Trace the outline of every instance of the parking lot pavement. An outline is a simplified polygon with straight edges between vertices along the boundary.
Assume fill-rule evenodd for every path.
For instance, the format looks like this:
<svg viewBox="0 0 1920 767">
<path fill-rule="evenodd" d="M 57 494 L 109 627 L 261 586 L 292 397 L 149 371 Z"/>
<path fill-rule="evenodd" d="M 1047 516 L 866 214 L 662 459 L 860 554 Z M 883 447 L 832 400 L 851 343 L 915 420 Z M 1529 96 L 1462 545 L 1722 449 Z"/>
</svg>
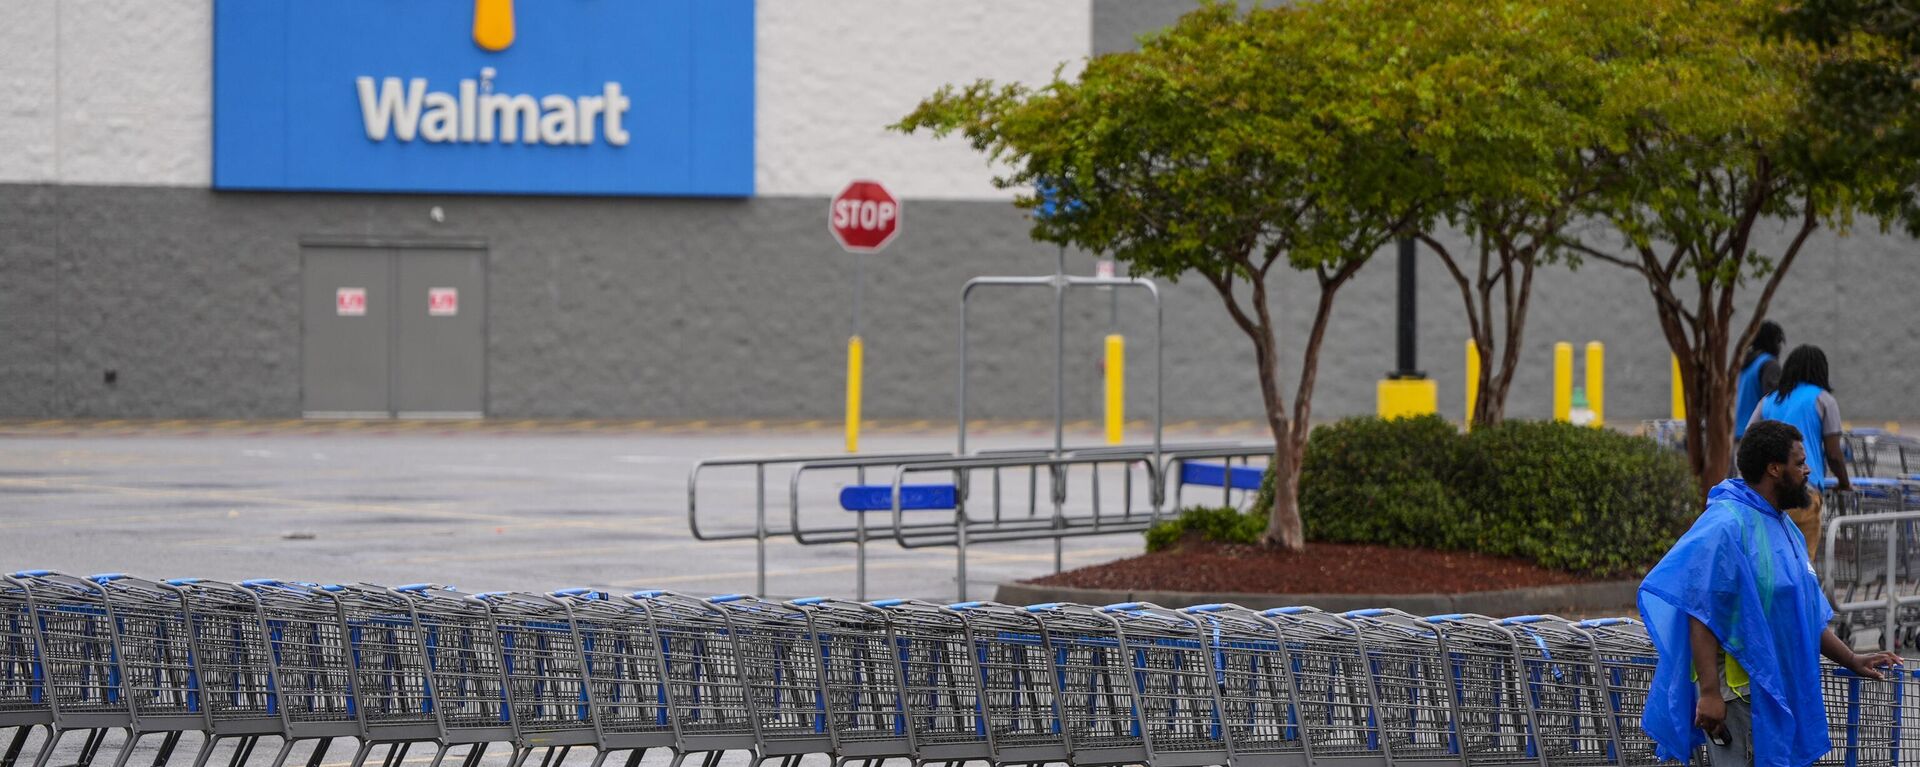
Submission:
<svg viewBox="0 0 1920 767">
<path fill-rule="evenodd" d="M 156 577 L 252 578 L 269 576 L 320 582 L 445 583 L 467 590 L 544 590 L 564 587 L 665 588 L 699 594 L 754 590 L 755 553 L 753 541 L 694 542 L 688 532 L 686 477 L 695 460 L 716 456 L 840 452 L 838 430 L 649 429 L 605 430 L 318 429 L 299 424 L 288 428 L 180 430 L 113 427 L 8 431 L 0 444 L 0 569 L 47 568 L 82 573 L 121 571 Z M 768 548 L 770 595 L 852 595 L 855 564 L 851 545 L 801 547 L 776 539 Z M 869 595 L 949 598 L 956 592 L 953 549 L 903 550 L 883 540 L 870 546 Z M 978 544 L 969 555 L 969 597 L 990 599 L 994 583 L 1048 573 L 1054 565 L 1050 542 Z M 714 525 L 752 529 L 751 472 L 713 474 L 702 490 Z M 1067 568 L 1140 553 L 1138 533 L 1069 540 L 1063 546 Z M 869 437 L 866 452 L 952 449 L 952 434 L 936 427 Z M 1004 429 L 979 441 L 982 447 L 1050 445 L 1051 428 Z M 785 486 L 773 490 L 771 515 L 786 516 Z M 1172 435 L 1218 439 L 1217 430 Z M 833 493 L 830 481 L 809 493 Z"/>
</svg>

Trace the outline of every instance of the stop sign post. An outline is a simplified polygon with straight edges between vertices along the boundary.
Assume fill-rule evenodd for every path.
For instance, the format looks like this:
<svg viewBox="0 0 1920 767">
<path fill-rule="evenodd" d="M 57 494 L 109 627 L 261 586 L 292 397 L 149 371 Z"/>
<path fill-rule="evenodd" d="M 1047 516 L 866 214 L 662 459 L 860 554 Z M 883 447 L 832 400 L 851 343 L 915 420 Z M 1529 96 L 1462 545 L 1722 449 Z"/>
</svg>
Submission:
<svg viewBox="0 0 1920 767">
<path fill-rule="evenodd" d="M 879 181 L 855 180 L 834 197 L 829 207 L 828 223 L 831 234 L 844 249 L 857 255 L 878 252 L 893 240 L 900 230 L 902 205 Z M 850 453 L 857 452 L 861 412 L 864 347 L 861 335 L 861 308 L 864 283 L 864 258 L 857 258 L 853 302 L 852 332 L 848 345 L 845 422 L 846 449 Z"/>
<path fill-rule="evenodd" d="M 880 251 L 899 233 L 902 207 L 897 199 L 879 182 L 868 180 L 855 180 L 831 200 L 829 214 L 829 230 L 846 251 L 857 253 L 868 253 Z"/>
</svg>

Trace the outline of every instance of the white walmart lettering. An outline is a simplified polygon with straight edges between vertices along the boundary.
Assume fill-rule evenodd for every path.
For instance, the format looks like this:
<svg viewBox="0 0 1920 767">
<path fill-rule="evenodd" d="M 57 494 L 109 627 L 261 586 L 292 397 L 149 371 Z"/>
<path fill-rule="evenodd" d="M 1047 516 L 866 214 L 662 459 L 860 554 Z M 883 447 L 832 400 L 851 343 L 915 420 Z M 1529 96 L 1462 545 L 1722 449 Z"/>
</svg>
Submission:
<svg viewBox="0 0 1920 767">
<path fill-rule="evenodd" d="M 402 143 L 418 139 L 430 143 L 512 143 L 558 145 L 589 145 L 596 141 L 596 121 L 607 145 L 624 146 L 631 140 L 623 120 L 632 103 L 617 82 L 605 82 L 601 94 L 583 96 L 480 93 L 477 81 L 465 78 L 458 83 L 458 92 L 429 91 L 426 78 L 384 78 L 376 85 L 374 77 L 364 76 L 355 78 L 366 137 L 373 142 L 385 142 L 389 135 Z"/>
</svg>

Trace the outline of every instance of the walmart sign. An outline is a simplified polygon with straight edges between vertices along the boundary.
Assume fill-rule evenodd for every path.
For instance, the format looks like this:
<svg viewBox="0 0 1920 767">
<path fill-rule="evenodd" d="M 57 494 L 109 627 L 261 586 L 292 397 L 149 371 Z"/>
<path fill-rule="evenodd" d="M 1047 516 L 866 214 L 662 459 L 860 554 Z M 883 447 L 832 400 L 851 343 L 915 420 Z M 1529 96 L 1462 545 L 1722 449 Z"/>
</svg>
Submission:
<svg viewBox="0 0 1920 767">
<path fill-rule="evenodd" d="M 754 3 L 747 0 L 215 0 L 214 187 L 223 189 L 694 196 L 747 196 L 753 194 Z"/>
</svg>

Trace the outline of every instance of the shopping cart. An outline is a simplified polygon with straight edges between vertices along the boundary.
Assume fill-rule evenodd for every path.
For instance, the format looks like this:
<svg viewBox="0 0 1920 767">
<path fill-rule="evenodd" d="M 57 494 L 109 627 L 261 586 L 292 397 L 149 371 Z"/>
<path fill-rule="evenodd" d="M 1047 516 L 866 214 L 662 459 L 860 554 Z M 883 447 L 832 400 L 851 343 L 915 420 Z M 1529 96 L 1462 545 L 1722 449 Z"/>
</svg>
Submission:
<svg viewBox="0 0 1920 767">
<path fill-rule="evenodd" d="M 1374 689 L 1356 624 L 1343 617 L 1308 607 L 1287 607 L 1266 610 L 1260 614 L 1277 625 L 1286 648 L 1295 691 L 1294 707 L 1308 747 L 1317 763 L 1344 762 L 1384 764 L 1387 758 L 1386 744 L 1381 737 Z"/>
<path fill-rule="evenodd" d="M 644 607 L 661 647 L 669 715 L 677 724 L 679 735 L 674 748 L 673 767 L 678 767 L 688 756 L 699 754 L 704 767 L 715 767 L 725 751 L 752 751 L 758 746 L 751 699 L 747 692 L 747 677 L 740 665 L 741 653 L 726 616 L 717 606 L 700 599 L 664 591 L 639 591 L 625 597 L 632 603 Z"/>
<path fill-rule="evenodd" d="M 944 606 L 913 600 L 883 600 L 870 603 L 885 612 L 898 645 L 901 668 L 899 693 L 905 704 L 907 726 L 915 747 L 914 761 L 918 765 L 991 759 L 993 755 L 990 731 L 983 717 L 981 679 L 972 649 L 974 644 L 964 618 Z"/>
<path fill-rule="evenodd" d="M 1215 680 L 1219 693 L 1223 723 L 1236 767 L 1287 767 L 1311 762 L 1292 701 L 1296 699 L 1289 654 L 1276 624 L 1258 613 L 1232 604 L 1193 606 L 1182 611 L 1197 621 L 1212 657 Z"/>
<path fill-rule="evenodd" d="M 127 737 L 115 765 L 124 765 L 141 739 L 156 734 L 164 736 L 153 763 L 158 767 L 166 765 L 185 732 L 208 733 L 212 728 L 193 660 L 192 635 L 179 593 L 160 583 L 116 573 L 88 576 L 101 589 L 112 614 L 111 624 L 118 653 L 120 687 L 131 718 Z"/>
<path fill-rule="evenodd" d="M 520 767 L 536 752 L 542 753 L 542 765 L 563 763 L 574 748 L 598 747 L 602 739 L 592 714 L 580 637 L 572 621 L 570 607 L 558 599 L 543 594 L 514 592 L 488 592 L 474 595 L 486 604 L 495 624 L 515 741 L 511 767 Z"/>
<path fill-rule="evenodd" d="M 196 758 L 195 767 L 205 767 L 222 741 L 234 739 L 233 764 L 244 765 L 261 736 L 283 737 L 285 727 L 278 708 L 258 600 L 253 593 L 237 585 L 194 578 L 165 581 L 157 585 L 171 593 L 183 616 L 192 662 L 192 671 L 207 722 L 206 738 Z"/>
<path fill-rule="evenodd" d="M 497 627 L 486 603 L 475 596 L 432 584 L 413 584 L 391 590 L 408 604 L 424 660 L 432 711 L 438 719 L 440 733 L 432 767 L 438 767 L 453 748 L 466 746 L 462 767 L 476 767 L 491 744 L 516 742 L 517 735 L 511 719 Z"/>
<path fill-rule="evenodd" d="M 76 764 L 91 765 L 112 728 L 132 733 L 132 714 L 122 690 L 120 656 L 112 627 L 112 609 L 102 588 L 88 579 L 47 570 L 13 572 L 7 578 L 26 592 L 27 613 L 35 635 L 44 695 L 52 716 L 48 736 L 33 767 L 45 767 L 64 735 L 78 730 L 87 734 Z"/>
<path fill-rule="evenodd" d="M 272 764 L 276 767 L 284 765 L 297 744 L 312 741 L 306 767 L 320 767 L 332 743 L 339 738 L 357 738 L 362 734 L 353 689 L 354 669 L 347 645 L 343 619 L 338 603 L 314 584 L 262 579 L 239 583 L 256 599 L 261 623 L 264 628 L 272 678 L 269 708 L 277 708 L 282 717 L 282 745 Z"/>
<path fill-rule="evenodd" d="M 1139 720 L 1132 659 L 1122 646 L 1118 619 L 1092 606 L 1067 603 L 1047 603 L 1024 608 L 1039 618 L 1052 644 L 1052 663 L 1058 686 L 1058 718 L 1070 749 L 1069 763 L 1086 767 L 1146 763 L 1148 758 Z"/>
<path fill-rule="evenodd" d="M 1611 729 L 1614 739 L 1610 762 L 1621 767 L 1648 767 L 1662 763 L 1655 757 L 1656 745 L 1641 725 L 1659 656 L 1640 621 L 1624 618 L 1605 618 L 1575 622 L 1573 626 L 1587 633 L 1592 639 L 1600 680 L 1607 693 L 1605 708 L 1612 720 Z M 1703 748 L 1693 761 L 1704 764 L 1705 752 Z"/>
<path fill-rule="evenodd" d="M 1149 762 L 1159 767 L 1188 767 L 1228 764 L 1234 755 L 1222 722 L 1220 692 L 1214 678 L 1212 653 L 1201 633 L 1199 622 L 1189 615 L 1141 601 L 1111 605 L 1101 609 L 1119 623 L 1122 646 L 1133 662 L 1136 700 Z"/>
<path fill-rule="evenodd" d="M 821 644 L 810 630 L 806 614 L 797 607 L 744 595 L 725 595 L 706 600 L 717 608 L 728 626 L 727 631 L 733 641 L 746 688 L 753 726 L 752 757 L 756 765 L 777 759 L 785 767 L 796 767 L 805 754 L 830 754 L 833 744 L 828 730 L 821 663 Z"/>
<path fill-rule="evenodd" d="M 1059 724 L 1057 673 L 1053 666 L 1052 646 L 1038 617 L 1019 607 L 979 601 L 950 605 L 968 624 L 981 677 L 984 716 L 993 750 L 990 761 L 997 765 L 1022 765 L 1065 761 L 1070 753 L 1069 735 Z"/>
<path fill-rule="evenodd" d="M 324 585 L 318 590 L 335 601 L 341 616 L 350 654 L 353 694 L 361 727 L 360 746 L 351 764 L 361 766 L 375 747 L 386 746 L 383 764 L 398 767 L 414 744 L 437 741 L 442 733 L 428 673 L 424 636 L 414 619 L 409 599 L 385 587 L 369 584 Z"/>
<path fill-rule="evenodd" d="M 1367 659 L 1367 668 L 1373 686 L 1383 745 L 1392 763 L 1460 762 L 1466 753 L 1462 742 L 1469 734 L 1459 711 L 1446 646 L 1436 624 L 1397 610 L 1371 609 L 1346 612 L 1342 616 L 1355 624 Z"/>
<path fill-rule="evenodd" d="M 889 759 L 910 759 L 915 754 L 900 693 L 900 660 L 894 649 L 900 646 L 883 610 L 863 603 L 816 597 L 793 600 L 789 604 L 803 612 L 810 631 L 819 643 L 828 731 L 832 739 L 836 767 L 853 764 L 863 767 L 877 767 Z"/>
<path fill-rule="evenodd" d="M 1493 624 L 1508 633 L 1513 653 L 1519 662 L 1526 706 L 1532 722 L 1532 736 L 1527 748 L 1550 764 L 1570 767 L 1612 765 L 1619 723 L 1608 708 L 1610 690 L 1600 666 L 1594 634 L 1557 615 L 1510 617 Z"/>
<path fill-rule="evenodd" d="M 10 579 L 0 578 L 0 730 L 12 729 L 4 750 L 0 752 L 0 767 L 13 767 L 34 731 L 52 727 L 53 717 L 45 697 L 42 667 L 26 589 Z"/>
<path fill-rule="evenodd" d="M 661 647 L 644 609 L 603 591 L 576 588 L 554 592 L 552 596 L 566 612 L 567 619 L 580 637 L 583 670 L 587 681 L 588 719 L 599 734 L 594 767 L 599 767 L 612 753 L 625 751 L 627 767 L 636 767 L 650 749 L 675 747 L 677 728 L 666 703 L 667 690 L 660 660 Z M 585 734 L 577 731 L 573 740 Z"/>
<path fill-rule="evenodd" d="M 1833 749 L 1815 764 L 1822 767 L 1891 767 L 1895 765 L 1899 715 L 1900 691 L 1895 682 L 1864 679 L 1822 659 L 1821 683 Z M 1904 669 L 1888 669 L 1889 677 L 1904 674 Z"/>
</svg>

